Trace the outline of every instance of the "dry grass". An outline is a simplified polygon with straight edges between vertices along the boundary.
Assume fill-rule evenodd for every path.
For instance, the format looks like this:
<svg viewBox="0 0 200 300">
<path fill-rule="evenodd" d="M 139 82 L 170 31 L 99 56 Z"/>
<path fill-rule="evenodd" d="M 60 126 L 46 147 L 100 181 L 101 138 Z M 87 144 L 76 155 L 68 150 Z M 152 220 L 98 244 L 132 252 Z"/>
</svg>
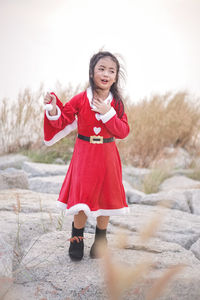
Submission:
<svg viewBox="0 0 200 300">
<path fill-rule="evenodd" d="M 1 147 L 0 152 L 5 153 L 18 151 L 22 147 L 31 145 L 38 140 L 39 136 L 41 136 L 42 120 L 42 114 L 41 116 L 42 106 L 38 100 L 42 94 L 42 86 L 35 94 L 28 89 L 27 89 L 21 94 L 19 94 L 16 102 L 10 103 L 7 99 L 3 99 L 0 108 L 0 143 Z"/>
<path fill-rule="evenodd" d="M 118 262 L 114 260 L 113 255 L 109 250 L 102 245 L 101 251 L 101 255 L 103 255 L 103 263 L 105 274 L 105 281 L 107 285 L 109 300 L 119 300 L 124 299 L 124 295 L 129 289 L 134 287 L 138 283 L 144 283 L 148 281 L 149 275 L 151 271 L 153 271 L 155 264 L 152 259 L 145 257 L 134 266 L 126 265 Z M 150 286 L 145 297 L 145 300 L 154 300 L 156 299 L 165 292 L 165 289 L 174 276 L 182 271 L 185 265 L 181 264 L 173 265 L 168 269 L 166 269 L 160 277 L 154 282 Z M 163 221 L 167 211 L 164 208 L 170 205 L 166 202 L 160 204 L 159 209 L 151 219 L 141 228 L 140 233 L 138 238 L 138 242 L 144 244 L 148 243 L 151 238 L 153 237 L 160 227 Z M 126 248 L 127 246 L 128 237 L 120 233 L 117 237 L 117 246 L 119 249 Z"/>
<path fill-rule="evenodd" d="M 156 193 L 159 191 L 159 188 L 162 182 L 170 176 L 169 174 L 170 174 L 168 170 L 163 168 L 164 169 L 159 168 L 161 169 L 154 169 L 148 174 L 144 177 L 143 183 L 141 189 L 143 192 L 147 194 Z"/>
<path fill-rule="evenodd" d="M 155 95 L 151 99 L 142 101 L 137 104 L 131 104 L 126 101 L 126 109 L 131 129 L 129 136 L 123 141 L 118 141 L 120 153 L 124 162 L 130 163 L 137 167 L 148 167 L 152 161 L 162 154 L 162 150 L 166 147 L 182 147 L 188 150 L 194 155 L 198 153 L 200 144 L 199 140 L 200 132 L 200 104 L 199 99 L 190 99 L 190 96 L 184 92 L 180 92 L 173 95 L 169 93 L 165 95 Z M 55 158 L 60 157 L 65 161 L 70 160 L 75 139 L 76 132 L 49 148 L 43 145 L 43 117 L 42 96 L 45 94 L 41 86 L 34 94 L 29 88 L 19 95 L 15 103 L 9 104 L 9 100 L 3 99 L 0 108 L 0 154 L 19 151 L 26 148 L 26 153 L 35 161 L 50 163 L 54 161 Z M 63 103 L 67 102 L 74 95 L 83 90 L 86 86 L 78 86 L 74 89 L 70 84 L 64 88 L 59 82 L 54 90 Z"/>
<path fill-rule="evenodd" d="M 141 167 L 148 167 L 153 160 L 157 158 L 165 147 L 182 147 L 194 154 L 198 152 L 200 143 L 199 139 L 200 129 L 200 103 L 199 99 L 192 99 L 186 92 L 180 92 L 173 95 L 169 93 L 163 96 L 159 95 L 155 95 L 151 99 L 142 101 L 137 104 L 127 104 L 127 113 L 131 131 L 127 139 L 123 143 L 119 142 L 120 151 L 124 160 L 132 163 L 133 165 Z"/>
</svg>

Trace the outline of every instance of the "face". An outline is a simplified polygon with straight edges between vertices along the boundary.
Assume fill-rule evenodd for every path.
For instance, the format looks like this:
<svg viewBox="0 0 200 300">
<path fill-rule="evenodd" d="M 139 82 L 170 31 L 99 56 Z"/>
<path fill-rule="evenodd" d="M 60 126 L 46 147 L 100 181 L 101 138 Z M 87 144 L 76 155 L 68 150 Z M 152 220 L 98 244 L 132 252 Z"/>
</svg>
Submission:
<svg viewBox="0 0 200 300">
<path fill-rule="evenodd" d="M 94 75 L 93 79 L 95 86 L 96 87 L 103 90 L 110 90 L 111 87 L 114 82 L 116 81 L 117 69 L 116 63 L 108 56 L 107 57 L 101 58 L 97 63 L 94 68 Z"/>
</svg>

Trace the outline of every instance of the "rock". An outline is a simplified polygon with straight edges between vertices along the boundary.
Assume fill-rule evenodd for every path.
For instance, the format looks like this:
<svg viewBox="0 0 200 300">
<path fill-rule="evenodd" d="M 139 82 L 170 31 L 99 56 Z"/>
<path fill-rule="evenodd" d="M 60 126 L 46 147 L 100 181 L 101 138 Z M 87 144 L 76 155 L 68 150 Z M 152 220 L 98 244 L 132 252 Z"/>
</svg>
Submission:
<svg viewBox="0 0 200 300">
<path fill-rule="evenodd" d="M 161 166 L 162 167 L 169 166 L 173 169 L 185 169 L 189 167 L 192 161 L 192 159 L 188 152 L 185 149 L 181 148 L 167 147 L 163 149 L 162 153 L 160 153 L 159 157 L 157 157 L 155 161 L 154 160 L 150 166 L 151 167 Z"/>
<path fill-rule="evenodd" d="M 15 245 L 18 238 L 21 250 L 22 251 L 27 246 L 34 237 L 38 237 L 45 233 L 50 231 L 71 229 L 71 225 L 73 217 L 71 216 L 65 216 L 64 212 L 59 210 L 56 205 L 57 195 L 53 194 L 37 193 L 27 190 L 13 189 L 15 190 L 4 190 L 0 192 L 0 223 L 1 233 L 8 244 L 12 246 Z M 19 214 L 17 214 L 17 208 L 19 208 Z"/>
<path fill-rule="evenodd" d="M 59 164 L 64 165 L 65 164 L 64 160 L 60 158 L 56 158 L 54 161 L 54 164 Z"/>
<path fill-rule="evenodd" d="M 11 189 L 15 188 L 28 189 L 28 177 L 26 173 L 24 171 L 15 169 L 13 168 L 9 168 L 2 171 L 0 171 L 0 189 Z"/>
<path fill-rule="evenodd" d="M 122 171 L 123 176 L 124 180 L 128 182 L 131 186 L 136 188 L 141 186 L 146 175 L 147 175 L 152 172 L 151 171 L 151 170 L 143 168 L 136 168 L 132 166 L 128 165 L 130 166 L 123 166 Z"/>
<path fill-rule="evenodd" d="M 192 195 L 191 196 L 190 204 L 192 213 L 198 215 L 200 215 L 200 189 L 198 190 L 196 190 L 190 191 Z"/>
<path fill-rule="evenodd" d="M 141 198 L 141 200 L 139 204 L 152 205 L 158 205 L 162 202 L 167 203 L 167 204 L 171 209 L 175 209 L 187 212 L 189 213 L 190 212 L 190 208 L 188 204 L 187 197 L 182 191 L 174 190 L 168 190 L 165 192 L 161 192 L 153 194 L 145 195 L 145 197 Z"/>
<path fill-rule="evenodd" d="M 166 179 L 160 186 L 160 191 L 165 191 L 175 189 L 200 189 L 200 181 L 195 180 L 188 178 L 184 176 L 173 176 L 173 177 Z"/>
<path fill-rule="evenodd" d="M 1 232 L 0 239 L 0 278 L 3 277 L 13 278 L 12 277 L 12 270 L 13 264 L 12 266 L 13 256 L 13 250 L 12 248 L 7 242 L 4 238 Z"/>
<path fill-rule="evenodd" d="M 39 163 L 28 162 L 24 162 L 23 166 L 22 167 L 25 172 L 30 173 L 28 174 L 32 177 L 40 176 L 39 177 L 47 176 L 66 175 L 68 167 L 68 165 L 49 164 Z"/>
<path fill-rule="evenodd" d="M 35 191 L 45 193 L 59 194 L 62 184 L 64 180 L 65 176 L 50 176 L 46 177 L 37 177 L 29 178 L 29 189 Z"/>
<path fill-rule="evenodd" d="M 23 259 L 19 263 L 14 251 L 13 269 L 14 273 L 14 282 L 4 298 L 5 300 L 48 299 L 56 300 L 65 299 L 96 299 L 102 300 L 107 298 L 104 273 L 109 264 L 102 265 L 100 260 L 90 260 L 89 252 L 95 236 L 89 233 L 85 233 L 85 250 L 84 259 L 77 263 L 70 260 L 68 254 L 69 240 L 71 233 L 72 216 L 64 216 L 58 213 L 55 206 L 57 195 L 53 194 L 37 193 L 30 190 L 15 189 L 17 190 L 4 190 L 0 192 L 0 223 L 1 233 L 5 239 L 6 243 L 12 246 L 15 245 L 17 234 L 19 230 L 19 243 Z M 115 265 L 117 261 L 123 264 L 124 268 L 132 266 L 135 268 L 138 263 L 148 259 L 154 263 L 154 267 L 145 280 L 136 283 L 127 292 L 123 299 L 142 300 L 151 288 L 153 282 L 157 281 L 167 269 L 182 262 L 187 265 L 182 273 L 178 274 L 168 286 L 161 300 L 198 300 L 200 291 L 199 281 L 200 275 L 200 262 L 197 256 L 192 250 L 199 239 L 200 225 L 200 216 L 194 215 L 176 210 L 164 209 L 163 223 L 158 230 L 156 237 L 152 237 L 148 243 L 142 243 L 139 238 L 139 233 L 145 224 L 149 223 L 154 215 L 160 213 L 158 207 L 154 206 L 136 204 L 131 206 L 131 212 L 129 216 L 123 216 L 111 217 L 109 226 L 108 243 L 111 250 L 111 259 Z M 116 249 L 116 238 L 114 234 L 122 226 L 126 228 L 127 235 L 125 249 Z M 18 215 L 13 207 L 17 205 L 17 201 L 21 203 Z"/>
<path fill-rule="evenodd" d="M 128 229 L 135 233 L 135 232 L 139 233 L 149 221 L 156 218 L 160 215 L 162 216 L 162 222 L 157 231 L 156 236 L 162 240 L 168 242 L 176 243 L 180 245 L 186 249 L 190 249 L 191 245 L 196 242 L 199 237 L 200 229 L 200 216 L 199 216 L 176 210 L 173 210 L 166 208 L 161 209 L 155 206 L 152 206 L 135 204 L 130 206 L 130 215 L 125 217 L 121 216 L 115 217 L 114 216 L 110 218 L 110 223 L 115 226 L 120 226 Z"/>
<path fill-rule="evenodd" d="M 144 193 L 133 188 L 132 187 L 128 182 L 124 181 L 123 182 L 124 188 L 126 193 L 127 203 L 130 204 L 137 203 L 141 203 L 142 199 L 145 197 L 145 193 Z"/>
<path fill-rule="evenodd" d="M 28 215 L 34 213 L 40 213 L 41 211 L 45 212 L 58 213 L 61 211 L 57 208 L 56 203 L 58 196 L 57 194 L 52 194 L 38 193 L 30 190 L 14 189 L 12 190 L 5 190 L 1 191 L 0 196 L 0 211 L 5 211 L 5 215 L 7 211 L 8 212 L 14 212 L 14 206 L 18 206 L 17 201 L 19 201 L 20 209 L 21 212 Z M 16 218 L 15 214 L 14 217 Z"/>
<path fill-rule="evenodd" d="M 200 237 L 191 247 L 190 249 L 199 260 L 200 260 Z"/>
<path fill-rule="evenodd" d="M 22 291 L 29 289 L 29 299 L 34 299 L 39 284 L 39 296 L 49 299 L 52 294 L 54 299 L 102 299 L 107 299 L 106 289 L 104 277 L 104 273 L 108 270 L 109 264 L 103 264 L 103 260 L 91 260 L 89 257 L 90 248 L 93 242 L 93 235 L 85 234 L 85 248 L 83 260 L 77 263 L 70 260 L 68 254 L 68 250 L 69 242 L 66 243 L 66 232 L 54 232 L 45 234 L 38 239 L 33 239 L 26 251 L 26 255 L 22 261 L 19 272 L 17 272 L 16 281 L 17 285 L 21 287 Z M 176 276 L 162 297 L 163 300 L 175 300 L 179 299 L 184 300 L 189 300 L 188 295 L 194 299 L 198 299 L 200 289 L 199 285 L 200 267 L 200 263 L 192 253 L 175 244 L 154 240 L 149 245 L 141 245 L 136 238 L 131 236 L 125 249 L 119 249 L 114 246 L 115 239 L 113 235 L 108 236 L 109 245 L 112 254 L 110 260 L 114 265 L 119 261 L 123 271 L 131 266 L 134 269 L 140 262 L 147 261 L 151 261 L 155 266 L 145 279 L 133 285 L 128 298 L 124 299 L 139 299 L 138 294 L 134 292 L 139 289 L 143 300 L 146 292 L 151 288 L 152 282 L 159 279 L 167 269 L 177 264 L 186 264 L 185 270 Z M 12 295 L 12 288 L 9 294 Z M 24 267 L 26 266 L 26 273 Z"/>
<path fill-rule="evenodd" d="M 0 170 L 3 170 L 9 168 L 14 168 L 21 169 L 23 163 L 29 159 L 25 156 L 18 154 L 9 154 L 11 155 L 6 155 L 0 156 Z"/>
</svg>

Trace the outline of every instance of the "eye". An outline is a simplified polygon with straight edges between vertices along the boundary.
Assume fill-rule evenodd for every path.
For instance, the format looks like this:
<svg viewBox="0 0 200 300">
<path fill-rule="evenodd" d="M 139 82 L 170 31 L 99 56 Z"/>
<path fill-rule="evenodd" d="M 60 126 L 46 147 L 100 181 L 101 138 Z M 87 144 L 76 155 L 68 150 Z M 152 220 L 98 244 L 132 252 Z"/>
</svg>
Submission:
<svg viewBox="0 0 200 300">
<path fill-rule="evenodd" d="M 104 71 L 104 68 L 100 68 L 97 70 Z"/>
</svg>

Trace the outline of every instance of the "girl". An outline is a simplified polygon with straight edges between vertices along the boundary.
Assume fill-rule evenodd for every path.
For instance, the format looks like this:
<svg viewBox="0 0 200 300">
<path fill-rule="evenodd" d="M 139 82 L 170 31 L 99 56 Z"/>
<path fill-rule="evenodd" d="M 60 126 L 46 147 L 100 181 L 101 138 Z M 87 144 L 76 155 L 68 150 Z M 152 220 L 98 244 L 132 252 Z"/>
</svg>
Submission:
<svg viewBox="0 0 200 300">
<path fill-rule="evenodd" d="M 118 81 L 120 72 L 120 66 L 116 57 L 109 52 L 102 51 L 96 54 L 90 59 L 89 74 L 90 87 L 85 91 L 77 95 L 64 105 L 62 104 L 54 93 L 47 93 L 44 99 L 44 104 L 52 103 L 51 111 L 46 110 L 44 121 L 44 134 L 45 144 L 49 146 L 53 144 L 68 134 L 78 126 L 78 133 L 71 162 L 61 189 L 58 200 L 58 206 L 67 210 L 67 213 L 74 215 L 74 221 L 72 224 L 72 236 L 70 240 L 69 255 L 72 260 L 81 260 L 84 253 L 84 247 L 83 236 L 84 228 L 87 218 L 91 216 L 97 218 L 97 223 L 95 235 L 95 239 L 90 251 L 90 258 L 97 258 L 97 245 L 100 240 L 107 244 L 106 231 L 109 220 L 109 216 L 116 215 L 126 214 L 128 211 L 124 189 L 122 182 L 122 174 L 120 157 L 115 142 L 115 138 L 122 139 L 128 135 L 129 131 L 129 127 L 118 85 Z"/>
</svg>

